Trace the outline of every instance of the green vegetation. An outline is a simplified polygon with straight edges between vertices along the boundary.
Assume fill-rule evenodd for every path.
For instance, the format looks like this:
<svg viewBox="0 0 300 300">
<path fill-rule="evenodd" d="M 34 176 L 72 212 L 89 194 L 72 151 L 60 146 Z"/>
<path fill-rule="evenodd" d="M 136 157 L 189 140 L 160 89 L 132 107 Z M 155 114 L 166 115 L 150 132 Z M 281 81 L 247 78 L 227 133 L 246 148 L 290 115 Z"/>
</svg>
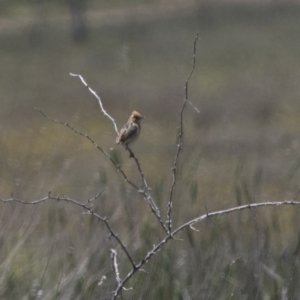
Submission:
<svg viewBox="0 0 300 300">
<path fill-rule="evenodd" d="M 50 191 L 85 201 L 104 189 L 104 193 L 96 202 L 94 208 L 102 216 L 106 216 L 137 262 L 164 234 L 143 200 L 119 175 L 104 156 L 90 143 L 67 128 L 42 118 L 32 107 L 38 107 L 50 117 L 68 122 L 82 132 L 86 132 L 106 150 L 114 145 L 115 136 L 110 122 L 101 114 L 96 101 L 77 78 L 70 77 L 69 72 L 80 73 L 102 98 L 105 107 L 121 127 L 134 108 L 146 116 L 139 142 L 134 146 L 157 203 L 165 217 L 180 108 L 184 95 L 184 82 L 191 67 L 192 43 L 196 32 L 200 31 L 196 70 L 190 83 L 190 99 L 202 111 L 198 115 L 189 105 L 185 113 L 185 129 L 184 144 L 174 202 L 174 226 L 210 211 L 247 203 L 291 199 L 296 195 L 299 184 L 300 115 L 299 90 L 300 7 L 296 5 L 232 6 L 196 6 L 193 12 L 140 20 L 122 18 L 106 23 L 94 17 L 90 20 L 87 43 L 77 44 L 72 41 L 67 20 L 68 11 L 57 7 L 43 11 L 45 17 L 39 18 L 26 5 L 26 14 L 31 21 L 21 26 L 13 21 L 13 26 L 0 31 L 1 133 L 0 198 L 9 198 L 12 191 L 16 197 L 28 200 L 44 197 Z M 123 299 L 283 299 L 282 294 L 287 292 L 287 299 L 295 299 L 299 294 L 299 207 L 281 207 L 247 211 L 210 219 L 196 226 L 201 232 L 185 231 L 178 236 L 185 241 L 172 241 L 145 266 L 147 273 L 139 272 L 129 283 L 134 289 L 123 293 Z M 121 277 L 130 269 L 129 263 L 103 225 L 77 208 L 63 203 L 49 202 L 36 206 L 24 206 L 20 204 L 1 204 L 0 217 L 0 298 L 5 299 L 109 299 L 116 282 L 111 266 L 110 249 L 117 248 Z M 120 163 L 130 178 L 139 185 L 140 179 L 135 166 L 123 149 L 119 148 L 112 154 Z M 100 13 L 93 2 L 94 14 Z M 44 293 L 41 298 L 36 295 L 41 289 Z M 61 12 L 57 20 L 55 11 Z M 98 285 L 104 275 L 103 283 Z"/>
</svg>

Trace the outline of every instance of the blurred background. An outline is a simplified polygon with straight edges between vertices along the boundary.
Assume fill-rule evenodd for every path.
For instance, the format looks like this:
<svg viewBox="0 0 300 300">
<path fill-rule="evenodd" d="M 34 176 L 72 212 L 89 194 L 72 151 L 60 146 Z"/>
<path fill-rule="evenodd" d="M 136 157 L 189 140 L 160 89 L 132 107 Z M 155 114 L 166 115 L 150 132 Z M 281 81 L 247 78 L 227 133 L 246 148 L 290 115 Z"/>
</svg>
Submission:
<svg viewBox="0 0 300 300">
<path fill-rule="evenodd" d="M 81 74 L 101 97 L 104 106 L 121 127 L 134 109 L 146 116 L 139 141 L 133 148 L 140 161 L 156 202 L 165 218 L 171 179 L 171 168 L 175 151 L 180 109 L 184 98 L 184 83 L 191 69 L 194 38 L 199 30 L 201 39 L 197 47 L 197 65 L 189 86 L 189 98 L 200 110 L 199 114 L 188 104 L 184 114 L 184 143 L 173 206 L 174 227 L 209 211 L 219 210 L 247 203 L 293 199 L 299 189 L 300 145 L 300 63 L 300 7 L 298 1 L 256 1 L 132 0 L 4 1 L 0 3 L 0 151 L 0 198 L 5 199 L 11 195 L 29 201 L 44 197 L 51 191 L 55 195 L 66 195 L 82 202 L 104 191 L 94 205 L 95 211 L 108 220 L 137 263 L 164 236 L 161 228 L 142 198 L 121 177 L 107 158 L 88 141 L 65 127 L 43 118 L 33 107 L 37 107 L 50 117 L 69 123 L 81 132 L 86 133 L 107 151 L 116 142 L 112 123 L 102 115 L 96 100 L 77 78 L 69 76 L 69 72 Z M 172 241 L 145 266 L 147 273 L 138 272 L 127 285 L 135 288 L 122 294 L 125 299 L 300 299 L 299 279 L 300 224 L 299 207 L 268 207 L 213 218 L 197 225 L 199 232 L 187 230 L 177 236 L 184 241 Z M 35 206 L 12 203 L 0 204 L 0 299 L 110 299 L 112 290 L 116 287 L 115 277 L 111 267 L 110 248 L 117 249 L 121 276 L 125 276 L 130 266 L 121 249 L 110 236 L 103 225 L 70 204 L 49 201 Z M 142 185 L 136 166 L 120 146 L 110 154 L 138 186 Z"/>
</svg>

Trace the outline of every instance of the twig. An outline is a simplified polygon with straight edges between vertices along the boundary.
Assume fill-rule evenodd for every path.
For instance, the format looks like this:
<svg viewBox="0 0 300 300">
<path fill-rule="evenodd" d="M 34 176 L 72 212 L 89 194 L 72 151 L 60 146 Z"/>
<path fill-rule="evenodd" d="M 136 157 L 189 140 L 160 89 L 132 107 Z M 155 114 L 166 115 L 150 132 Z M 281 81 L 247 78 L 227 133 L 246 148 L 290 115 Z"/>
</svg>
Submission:
<svg viewBox="0 0 300 300">
<path fill-rule="evenodd" d="M 90 206 L 88 206 L 89 201 L 85 203 L 82 203 L 78 201 L 71 198 L 65 196 L 61 197 L 57 196 L 57 197 L 51 195 L 51 192 L 49 192 L 48 195 L 40 199 L 28 202 L 15 198 L 12 194 L 12 197 L 8 199 L 0 199 L 3 203 L 12 202 L 17 202 L 28 205 L 33 205 L 42 203 L 48 200 L 64 201 L 65 202 L 73 204 L 82 208 L 89 214 L 92 215 L 105 224 L 106 227 L 110 233 L 110 234 L 117 242 L 125 253 L 131 263 L 133 269 L 137 268 L 133 260 L 126 247 L 115 232 L 113 230 L 109 224 L 106 218 L 107 217 L 102 217 L 98 214 L 93 211 Z"/>
<path fill-rule="evenodd" d="M 294 198 L 293 197 L 294 202 L 298 197 L 300 193 L 300 188 L 299 186 L 298 191 Z"/>
<path fill-rule="evenodd" d="M 152 211 L 160 223 L 167 235 L 168 233 L 168 229 L 161 218 L 160 211 L 158 207 L 156 205 L 151 195 L 149 186 L 144 175 L 140 164 L 139 161 L 130 148 L 128 146 L 128 150 L 129 152 L 131 157 L 134 159 L 142 179 L 144 187 L 144 190 L 140 190 L 140 191 L 143 195 L 145 199 L 149 205 Z"/>
<path fill-rule="evenodd" d="M 96 148 L 102 152 L 113 164 L 119 173 L 122 175 L 126 182 L 132 186 L 137 190 L 139 190 L 139 188 L 130 180 L 128 178 L 125 173 L 121 168 L 106 151 L 99 146 L 90 136 L 79 131 L 72 126 L 67 122 L 63 122 L 52 118 L 47 116 L 44 112 L 37 108 L 34 107 L 32 108 L 39 112 L 42 116 L 51 121 L 65 126 L 72 130 L 75 133 L 89 140 L 94 146 Z"/>
<path fill-rule="evenodd" d="M 101 191 L 92 198 L 87 200 L 86 203 L 83 203 L 86 205 L 96 200 L 101 196 L 104 191 L 104 189 Z"/>
<path fill-rule="evenodd" d="M 162 226 L 165 232 L 166 230 L 167 233 L 167 228 L 161 218 L 160 212 L 153 199 L 151 195 L 150 190 L 144 175 L 140 164 L 138 160 L 131 149 L 129 147 L 128 150 L 130 154 L 130 157 L 133 157 L 135 161 L 141 177 L 144 187 L 144 191 L 142 192 L 144 196 L 152 211 Z M 100 108 L 104 115 L 108 117 L 112 122 L 114 126 L 116 134 L 118 135 L 118 131 L 117 126 L 115 121 L 106 111 L 103 106 L 100 96 L 93 90 L 92 90 L 84 79 L 80 74 L 76 74 L 70 73 L 71 76 L 79 77 L 81 81 L 96 98 L 97 99 L 100 106 Z M 104 150 L 100 149 L 99 150 L 101 151 L 112 161 L 111 157 Z M 126 176 L 123 171 L 123 176 L 126 181 Z M 91 140 L 87 135 L 83 135 L 85 136 L 89 139 Z M 73 127 L 72 130 L 74 131 Z"/>
<path fill-rule="evenodd" d="M 111 121 L 113 124 L 116 134 L 118 135 L 119 133 L 115 120 L 107 113 L 103 106 L 100 96 L 93 90 L 89 86 L 81 75 L 77 74 L 70 73 L 71 76 L 75 77 L 79 77 L 79 78 L 81 81 L 88 89 L 96 98 L 98 101 L 100 108 L 104 115 L 108 117 Z"/>
<path fill-rule="evenodd" d="M 13 197 L 8 199 L 0 199 L 3 203 L 10 202 L 19 202 L 25 204 L 30 204 L 32 205 L 44 202 L 49 199 L 60 201 L 64 201 L 81 207 L 101 221 L 104 222 L 111 235 L 114 237 L 123 250 L 127 256 L 131 263 L 132 267 L 131 271 L 121 280 L 119 273 L 117 268 L 115 272 L 118 284 L 116 288 L 112 295 L 112 300 L 116 299 L 119 294 L 121 290 L 126 290 L 125 285 L 130 278 L 138 271 L 140 271 L 145 264 L 158 252 L 161 250 L 164 245 L 175 236 L 181 231 L 187 228 L 194 229 L 193 225 L 202 221 L 210 217 L 213 217 L 253 208 L 265 207 L 267 206 L 300 205 L 300 201 L 291 200 L 285 201 L 256 203 L 248 204 L 227 209 L 208 213 L 195 218 L 183 224 L 176 229 L 156 245 L 153 245 L 153 247 L 138 264 L 135 264 L 127 249 L 114 232 L 108 223 L 106 219 L 93 212 L 91 208 L 77 201 L 67 197 L 57 197 L 51 196 L 51 192 L 49 192 L 48 196 L 34 201 L 28 202 L 18 199 Z M 117 263 L 113 265 L 117 267 Z"/>
<path fill-rule="evenodd" d="M 118 268 L 117 257 L 117 253 L 115 249 L 111 249 L 110 251 L 111 253 L 112 263 L 112 267 L 114 271 L 116 278 L 116 279 L 118 286 L 121 282 L 121 281 Z"/>
<path fill-rule="evenodd" d="M 116 299 L 117 296 L 120 292 L 123 287 L 131 277 L 149 261 L 156 253 L 160 251 L 165 244 L 181 231 L 187 228 L 195 229 L 191 226 L 202 221 L 209 217 L 213 217 L 218 215 L 222 215 L 232 213 L 238 211 L 245 210 L 251 208 L 257 208 L 267 206 L 271 206 L 294 205 L 300 205 L 299 201 L 290 200 L 288 201 L 274 202 L 270 202 L 254 203 L 240 206 L 218 211 L 207 213 L 203 215 L 193 219 L 183 224 L 176 229 L 169 235 L 168 235 L 160 242 L 156 245 L 153 246 L 152 250 L 148 252 L 142 260 L 137 264 L 135 269 L 133 268 L 126 276 L 123 280 L 121 284 L 117 287 L 113 294 L 112 300 Z"/>
<path fill-rule="evenodd" d="M 138 192 L 142 193 L 144 197 L 149 205 L 152 211 L 162 226 L 167 233 L 167 228 L 161 218 L 159 210 L 151 196 L 150 190 L 140 164 L 137 158 L 134 154 L 132 150 L 128 148 L 130 155 L 135 161 L 142 179 L 143 184 L 144 186 L 144 190 L 139 189 L 131 180 L 129 180 L 127 176 L 120 166 L 120 165 L 116 163 L 110 155 L 103 149 L 88 135 L 81 132 L 72 126 L 67 122 L 60 121 L 47 116 L 43 111 L 37 108 L 33 107 L 33 109 L 39 112 L 42 116 L 51 121 L 58 124 L 63 125 L 67 127 L 77 134 L 87 139 L 111 161 L 117 170 L 123 177 L 127 183 L 134 187 Z"/>
<path fill-rule="evenodd" d="M 188 96 L 188 90 L 189 80 L 190 80 L 195 69 L 196 63 L 196 58 L 197 42 L 199 39 L 199 32 L 198 32 L 194 41 L 193 57 L 192 62 L 192 68 L 188 77 L 186 80 L 185 85 L 185 96 L 182 107 L 180 113 L 180 121 L 179 132 L 178 137 L 177 148 L 174 159 L 172 169 L 172 182 L 170 190 L 170 194 L 168 203 L 167 216 L 168 231 L 170 235 L 172 228 L 172 221 L 171 217 L 173 202 L 173 196 L 176 183 L 177 179 L 177 167 L 180 152 L 182 149 L 182 141 L 184 132 L 183 123 L 183 115 L 187 102 L 189 101 Z"/>
<path fill-rule="evenodd" d="M 117 255 L 117 251 L 114 249 L 109 250 L 111 251 L 112 267 L 115 274 L 116 279 L 118 286 L 122 284 L 122 280 L 121 280 L 118 268 Z M 126 288 L 123 286 L 122 285 L 122 289 L 126 291 L 134 289 L 132 287 L 130 288 Z"/>
<path fill-rule="evenodd" d="M 214 216 L 226 214 L 238 211 L 255 208 L 267 206 L 272 206 L 293 205 L 300 205 L 300 201 L 288 200 L 286 201 L 269 202 L 253 203 L 244 205 L 227 209 L 219 211 L 211 212 L 191 220 L 180 226 L 175 230 L 174 230 L 172 234 L 176 234 L 187 227 L 192 226 L 195 224 L 200 222 L 207 218 L 214 217 Z"/>
</svg>

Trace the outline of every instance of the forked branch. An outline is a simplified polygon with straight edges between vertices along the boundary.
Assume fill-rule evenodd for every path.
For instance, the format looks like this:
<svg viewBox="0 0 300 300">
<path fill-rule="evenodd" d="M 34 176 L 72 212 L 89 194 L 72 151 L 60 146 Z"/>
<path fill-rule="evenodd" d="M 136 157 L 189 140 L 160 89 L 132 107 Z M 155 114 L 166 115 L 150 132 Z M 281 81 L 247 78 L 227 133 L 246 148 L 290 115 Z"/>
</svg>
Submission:
<svg viewBox="0 0 300 300">
<path fill-rule="evenodd" d="M 134 274 L 138 271 L 158 252 L 162 250 L 163 246 L 171 240 L 181 231 L 188 228 L 198 231 L 193 226 L 193 225 L 202 221 L 208 218 L 228 214 L 239 211 L 255 208 L 270 206 L 296 205 L 300 205 L 300 202 L 293 200 L 277 202 L 271 202 L 253 203 L 227 209 L 204 214 L 204 215 L 197 217 L 181 225 L 170 234 L 168 235 L 156 245 L 153 245 L 152 250 L 148 252 L 145 256 L 140 262 L 136 264 L 136 268 L 131 270 L 123 280 L 118 286 L 117 288 L 113 293 L 112 300 L 115 300 L 117 296 L 123 288 L 127 282 L 131 279 Z"/>
<path fill-rule="evenodd" d="M 127 176 L 120 166 L 120 165 L 116 163 L 112 157 L 102 148 L 87 134 L 81 132 L 72 126 L 67 122 L 60 121 L 52 118 L 48 116 L 41 110 L 37 108 L 33 108 L 37 111 L 44 117 L 49 120 L 55 123 L 66 126 L 70 129 L 75 133 L 85 138 L 94 145 L 95 149 L 96 148 L 105 155 L 105 157 L 109 159 L 117 170 L 122 176 L 126 182 L 136 189 L 138 191 L 139 189 Z"/>
<path fill-rule="evenodd" d="M 53 200 L 66 202 L 77 206 L 83 208 L 85 213 L 89 214 L 95 217 L 100 221 L 104 223 L 110 234 L 117 242 L 125 253 L 129 260 L 134 270 L 136 267 L 134 262 L 126 247 L 115 232 L 114 231 L 109 224 L 106 218 L 107 217 L 102 217 L 98 214 L 93 211 L 92 208 L 93 205 L 92 202 L 99 198 L 102 193 L 102 191 L 96 195 L 96 196 L 91 199 L 89 199 L 84 203 L 79 202 L 79 201 L 73 199 L 65 196 L 62 197 L 58 196 L 52 196 L 51 192 L 49 192 L 47 196 L 44 197 L 37 200 L 31 201 L 28 202 L 14 197 L 13 195 L 8 199 L 0 199 L 3 203 L 14 202 L 18 202 L 24 204 L 30 205 L 34 205 L 42 203 L 48 200 Z"/>
<path fill-rule="evenodd" d="M 137 166 L 139 172 L 144 186 L 144 189 L 140 190 L 151 209 L 151 210 L 154 214 L 161 225 L 165 232 L 167 232 L 167 228 L 161 218 L 160 211 L 156 205 L 151 195 L 150 189 L 148 185 L 147 181 L 145 177 L 140 164 L 137 158 L 129 147 L 128 150 L 130 153 L 130 157 L 133 157 Z M 80 74 L 76 74 L 70 73 L 71 76 L 79 77 L 81 81 L 96 98 L 99 104 L 100 108 L 104 115 L 110 119 L 113 124 L 116 134 L 118 135 L 119 133 L 115 120 L 108 114 L 104 108 L 102 101 L 99 95 L 91 88 Z M 102 149 L 98 149 L 103 153 L 115 164 L 112 160 L 110 156 Z M 70 127 L 73 131 L 77 132 L 74 129 L 69 126 L 67 127 Z M 90 140 L 92 140 L 86 135 L 82 135 L 85 136 Z M 45 116 L 40 110 L 37 110 L 41 113 Z M 56 123 L 60 123 L 64 124 L 62 122 L 58 122 Z M 122 174 L 124 178 L 124 175 L 126 176 L 127 175 L 123 174 Z M 51 118 L 47 118 L 50 119 L 51 121 Z"/>
<path fill-rule="evenodd" d="M 101 110 L 104 115 L 110 119 L 113 124 L 114 128 L 115 131 L 118 136 L 119 132 L 115 121 L 106 111 L 103 106 L 100 96 L 92 89 L 91 88 L 80 74 L 76 74 L 70 73 L 71 76 L 78 77 L 81 81 L 88 89 L 96 98 L 97 99 Z"/>
<path fill-rule="evenodd" d="M 178 161 L 180 152 L 182 149 L 182 145 L 184 132 L 183 121 L 183 114 L 187 103 L 190 102 L 191 104 L 196 110 L 199 114 L 199 110 L 189 101 L 188 88 L 189 82 L 194 72 L 196 65 L 196 58 L 197 42 L 199 39 L 199 32 L 198 32 L 195 37 L 193 50 L 192 67 L 190 73 L 185 82 L 185 96 L 182 107 L 181 106 L 180 117 L 180 121 L 178 137 L 177 142 L 177 147 L 173 162 L 172 171 L 172 182 L 170 190 L 168 205 L 167 216 L 168 231 L 170 235 L 172 228 L 172 220 L 171 216 L 173 203 L 173 196 L 176 183 L 177 179 L 177 175 Z"/>
<path fill-rule="evenodd" d="M 13 196 L 8 199 L 0 199 L 3 203 L 12 202 L 17 202 L 29 205 L 34 205 L 42 203 L 48 200 L 64 201 L 83 208 L 86 212 L 104 223 L 111 235 L 121 247 L 127 256 L 131 263 L 132 267 L 131 271 L 122 280 L 118 271 L 117 255 L 116 250 L 111 250 L 111 256 L 113 264 L 113 269 L 116 276 L 117 284 L 117 288 L 113 291 L 111 300 L 114 300 L 120 294 L 121 290 L 128 290 L 125 286 L 127 283 L 137 271 L 142 271 L 142 267 L 158 252 L 162 250 L 163 246 L 171 240 L 180 232 L 185 229 L 197 230 L 192 226 L 208 218 L 219 216 L 249 209 L 271 206 L 291 206 L 300 205 L 299 201 L 292 200 L 272 202 L 253 203 L 212 212 L 206 212 L 205 214 L 188 221 L 175 229 L 171 234 L 167 235 L 157 244 L 152 246 L 152 248 L 139 263 L 134 263 L 133 259 L 129 253 L 126 247 L 118 237 L 117 235 L 110 226 L 106 218 L 99 215 L 91 209 L 91 202 L 97 199 L 101 195 L 101 191 L 93 198 L 83 203 L 68 197 L 56 197 L 51 195 L 51 191 L 47 196 L 37 200 L 28 202 L 18 199 Z"/>
</svg>

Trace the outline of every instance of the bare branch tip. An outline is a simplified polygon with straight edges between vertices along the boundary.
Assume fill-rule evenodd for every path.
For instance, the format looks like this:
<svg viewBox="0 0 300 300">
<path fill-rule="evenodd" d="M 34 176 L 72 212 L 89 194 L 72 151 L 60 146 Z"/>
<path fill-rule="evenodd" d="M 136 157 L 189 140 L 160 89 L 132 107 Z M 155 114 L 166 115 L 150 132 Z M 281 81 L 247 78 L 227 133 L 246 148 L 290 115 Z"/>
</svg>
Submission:
<svg viewBox="0 0 300 300">
<path fill-rule="evenodd" d="M 139 272 L 145 272 L 143 273 L 149 274 L 149 272 L 148 272 L 144 269 L 140 268 L 142 269 L 138 269 Z"/>
<path fill-rule="evenodd" d="M 198 232 L 201 231 L 197 229 L 191 225 L 189 226 L 190 228 L 191 229 Z"/>
<path fill-rule="evenodd" d="M 209 214 L 206 206 L 205 205 L 206 215 L 208 218 L 209 216 Z"/>
</svg>

